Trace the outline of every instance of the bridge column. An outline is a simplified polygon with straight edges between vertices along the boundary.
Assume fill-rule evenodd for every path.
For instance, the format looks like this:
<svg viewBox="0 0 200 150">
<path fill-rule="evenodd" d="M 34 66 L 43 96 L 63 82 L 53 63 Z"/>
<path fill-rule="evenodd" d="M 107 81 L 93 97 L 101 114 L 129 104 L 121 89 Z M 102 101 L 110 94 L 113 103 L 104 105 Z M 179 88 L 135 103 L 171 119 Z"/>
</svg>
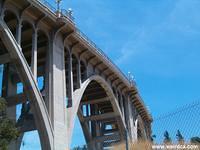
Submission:
<svg viewBox="0 0 200 150">
<path fill-rule="evenodd" d="M 131 136 L 131 140 L 133 143 L 136 139 L 135 135 L 134 131 L 135 133 L 134 127 L 135 129 L 134 125 L 133 121 L 134 123 L 133 116 L 133 112 L 132 109 L 133 111 L 132 105 L 132 103 L 129 96 L 128 98 L 128 111 L 129 115 L 130 129 L 129 127 L 130 132 L 129 130 Z"/>
<path fill-rule="evenodd" d="M 35 29 L 32 37 L 32 50 L 31 65 L 31 69 L 34 76 L 36 83 L 37 81 L 37 29 Z"/>
<path fill-rule="evenodd" d="M 77 83 L 79 89 L 81 86 L 81 69 L 80 58 L 78 56 L 77 63 Z"/>
<path fill-rule="evenodd" d="M 128 132 L 128 137 L 129 141 L 131 138 L 130 125 L 130 121 L 129 116 L 130 118 L 129 107 L 128 98 L 123 99 L 124 101 L 124 114 L 125 112 L 124 117 L 126 125 L 126 128 Z M 125 96 L 128 97 L 128 95 Z"/>
<path fill-rule="evenodd" d="M 66 105 L 66 91 L 65 72 L 64 51 L 64 47 L 61 36 L 57 34 L 56 38 L 52 38 L 54 39 L 50 41 L 51 44 L 49 52 L 50 54 L 50 67 L 51 65 L 50 71 L 49 71 L 51 75 L 49 81 L 50 85 L 49 86 L 51 87 L 49 93 L 52 96 L 49 96 L 52 107 L 51 109 L 52 119 L 52 123 L 54 131 L 54 150 L 66 150 L 67 148 L 67 126 Z"/>
<path fill-rule="evenodd" d="M 87 78 L 93 74 L 93 67 L 92 69 L 88 61 L 86 63 L 86 78 Z"/>
<path fill-rule="evenodd" d="M 69 85 L 67 93 L 68 91 L 68 103 L 67 107 L 70 108 L 68 107 L 72 107 L 72 103 L 73 89 L 73 74 L 72 59 L 72 54 L 70 50 L 69 54 L 68 63 L 68 83 Z"/>
<path fill-rule="evenodd" d="M 20 46 L 21 44 L 21 30 L 22 28 L 21 21 L 19 21 L 16 29 L 16 41 L 17 41 Z"/>
<path fill-rule="evenodd" d="M 124 113 L 124 108 L 122 95 L 120 92 L 120 105 L 122 114 L 123 120 L 125 120 L 124 116 L 125 118 Z"/>
</svg>

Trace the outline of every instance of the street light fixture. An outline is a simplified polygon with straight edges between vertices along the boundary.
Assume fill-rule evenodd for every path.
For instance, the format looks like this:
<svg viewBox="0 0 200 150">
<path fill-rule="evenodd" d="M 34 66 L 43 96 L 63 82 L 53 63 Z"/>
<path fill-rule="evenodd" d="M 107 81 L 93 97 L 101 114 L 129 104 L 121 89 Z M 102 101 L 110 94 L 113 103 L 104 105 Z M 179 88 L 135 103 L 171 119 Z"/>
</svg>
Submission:
<svg viewBox="0 0 200 150">
<path fill-rule="evenodd" d="M 60 4 L 62 0 L 56 0 L 57 8 L 57 12 L 60 12 Z"/>
</svg>

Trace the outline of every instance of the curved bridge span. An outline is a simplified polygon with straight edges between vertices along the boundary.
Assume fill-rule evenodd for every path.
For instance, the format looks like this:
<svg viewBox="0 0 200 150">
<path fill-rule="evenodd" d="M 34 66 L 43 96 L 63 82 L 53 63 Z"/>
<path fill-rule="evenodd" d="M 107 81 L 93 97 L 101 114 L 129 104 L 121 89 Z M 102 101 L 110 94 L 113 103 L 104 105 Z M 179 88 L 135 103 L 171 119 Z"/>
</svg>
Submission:
<svg viewBox="0 0 200 150">
<path fill-rule="evenodd" d="M 17 141 L 10 144 L 9 149 L 20 149 L 20 147 L 24 133 L 29 131 L 38 130 L 42 149 L 47 150 L 62 150 L 69 149 L 71 141 L 76 116 L 78 116 L 89 149 L 96 149 L 98 150 L 118 144 L 128 139 L 131 143 L 141 139 L 150 140 L 152 119 L 144 104 L 134 83 L 130 82 L 127 78 L 108 57 L 75 26 L 71 16 L 60 12 L 56 12 L 43 1 L 35 0 L 20 0 L 16 1 L 8 0 L 2 0 L 0 3 L 1 16 L 0 23 L 0 65 L 3 66 L 2 96 L 6 99 L 8 107 L 7 111 L 7 115 L 16 122 L 21 134 Z M 16 119 L 16 105 L 22 105 L 21 115 Z M 18 94 L 17 89 L 20 82 L 23 86 L 23 92 Z"/>
</svg>

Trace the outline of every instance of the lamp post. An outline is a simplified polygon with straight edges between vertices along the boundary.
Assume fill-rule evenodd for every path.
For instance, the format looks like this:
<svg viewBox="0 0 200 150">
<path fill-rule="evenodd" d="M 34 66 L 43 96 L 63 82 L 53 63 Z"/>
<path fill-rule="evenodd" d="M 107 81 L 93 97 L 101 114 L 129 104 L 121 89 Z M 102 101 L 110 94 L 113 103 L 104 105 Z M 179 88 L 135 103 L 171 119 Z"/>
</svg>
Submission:
<svg viewBox="0 0 200 150">
<path fill-rule="evenodd" d="M 56 0 L 57 8 L 57 14 L 59 18 L 61 13 L 60 4 L 62 0 Z"/>
</svg>

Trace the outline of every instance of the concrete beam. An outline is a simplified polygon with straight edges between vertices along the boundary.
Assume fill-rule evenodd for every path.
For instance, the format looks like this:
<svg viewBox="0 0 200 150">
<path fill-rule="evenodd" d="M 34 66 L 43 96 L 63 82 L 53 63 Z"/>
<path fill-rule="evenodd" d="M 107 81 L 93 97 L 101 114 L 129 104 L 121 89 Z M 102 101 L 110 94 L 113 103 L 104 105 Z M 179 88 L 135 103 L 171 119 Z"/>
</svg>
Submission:
<svg viewBox="0 0 200 150">
<path fill-rule="evenodd" d="M 109 129 L 103 130 L 103 133 L 106 134 L 113 133 L 118 131 L 117 127 L 116 129 Z"/>
<path fill-rule="evenodd" d="M 84 117 L 84 121 L 92 121 L 101 120 L 110 119 L 114 118 L 118 116 L 116 113 L 112 112 L 111 113 L 107 113 L 103 114 L 90 116 L 88 117 Z"/>
<path fill-rule="evenodd" d="M 85 101 L 81 102 L 81 105 L 94 104 L 105 102 L 110 100 L 110 98 L 108 97 L 103 97 L 105 98 L 95 99 L 87 101 Z"/>
<path fill-rule="evenodd" d="M 5 98 L 7 103 L 7 105 L 8 107 L 15 106 L 15 105 L 23 103 L 27 101 L 26 95 L 24 93 L 20 93 L 22 94 L 19 94 Z"/>
<path fill-rule="evenodd" d="M 99 62 L 98 62 L 92 67 L 95 69 L 100 65 L 104 63 L 101 61 Z"/>
<path fill-rule="evenodd" d="M 100 75 L 104 74 L 104 72 L 105 72 L 110 69 L 108 68 L 110 67 L 105 67 L 104 69 L 100 70 Z"/>
<path fill-rule="evenodd" d="M 30 114 L 28 119 L 26 118 L 20 120 L 17 124 L 17 128 L 19 129 L 20 133 L 23 133 L 36 130 L 35 121 L 32 115 L 31 116 Z"/>
<path fill-rule="evenodd" d="M 110 135 L 108 135 L 100 136 L 96 137 L 93 139 L 95 143 L 101 142 L 99 143 L 101 143 L 105 141 L 115 140 L 119 140 L 120 138 L 120 136 L 118 132 Z"/>
<path fill-rule="evenodd" d="M 105 92 L 103 91 L 104 92 L 91 93 L 92 94 L 86 93 L 83 95 L 89 99 L 93 99 L 100 98 L 107 96 Z"/>
</svg>

